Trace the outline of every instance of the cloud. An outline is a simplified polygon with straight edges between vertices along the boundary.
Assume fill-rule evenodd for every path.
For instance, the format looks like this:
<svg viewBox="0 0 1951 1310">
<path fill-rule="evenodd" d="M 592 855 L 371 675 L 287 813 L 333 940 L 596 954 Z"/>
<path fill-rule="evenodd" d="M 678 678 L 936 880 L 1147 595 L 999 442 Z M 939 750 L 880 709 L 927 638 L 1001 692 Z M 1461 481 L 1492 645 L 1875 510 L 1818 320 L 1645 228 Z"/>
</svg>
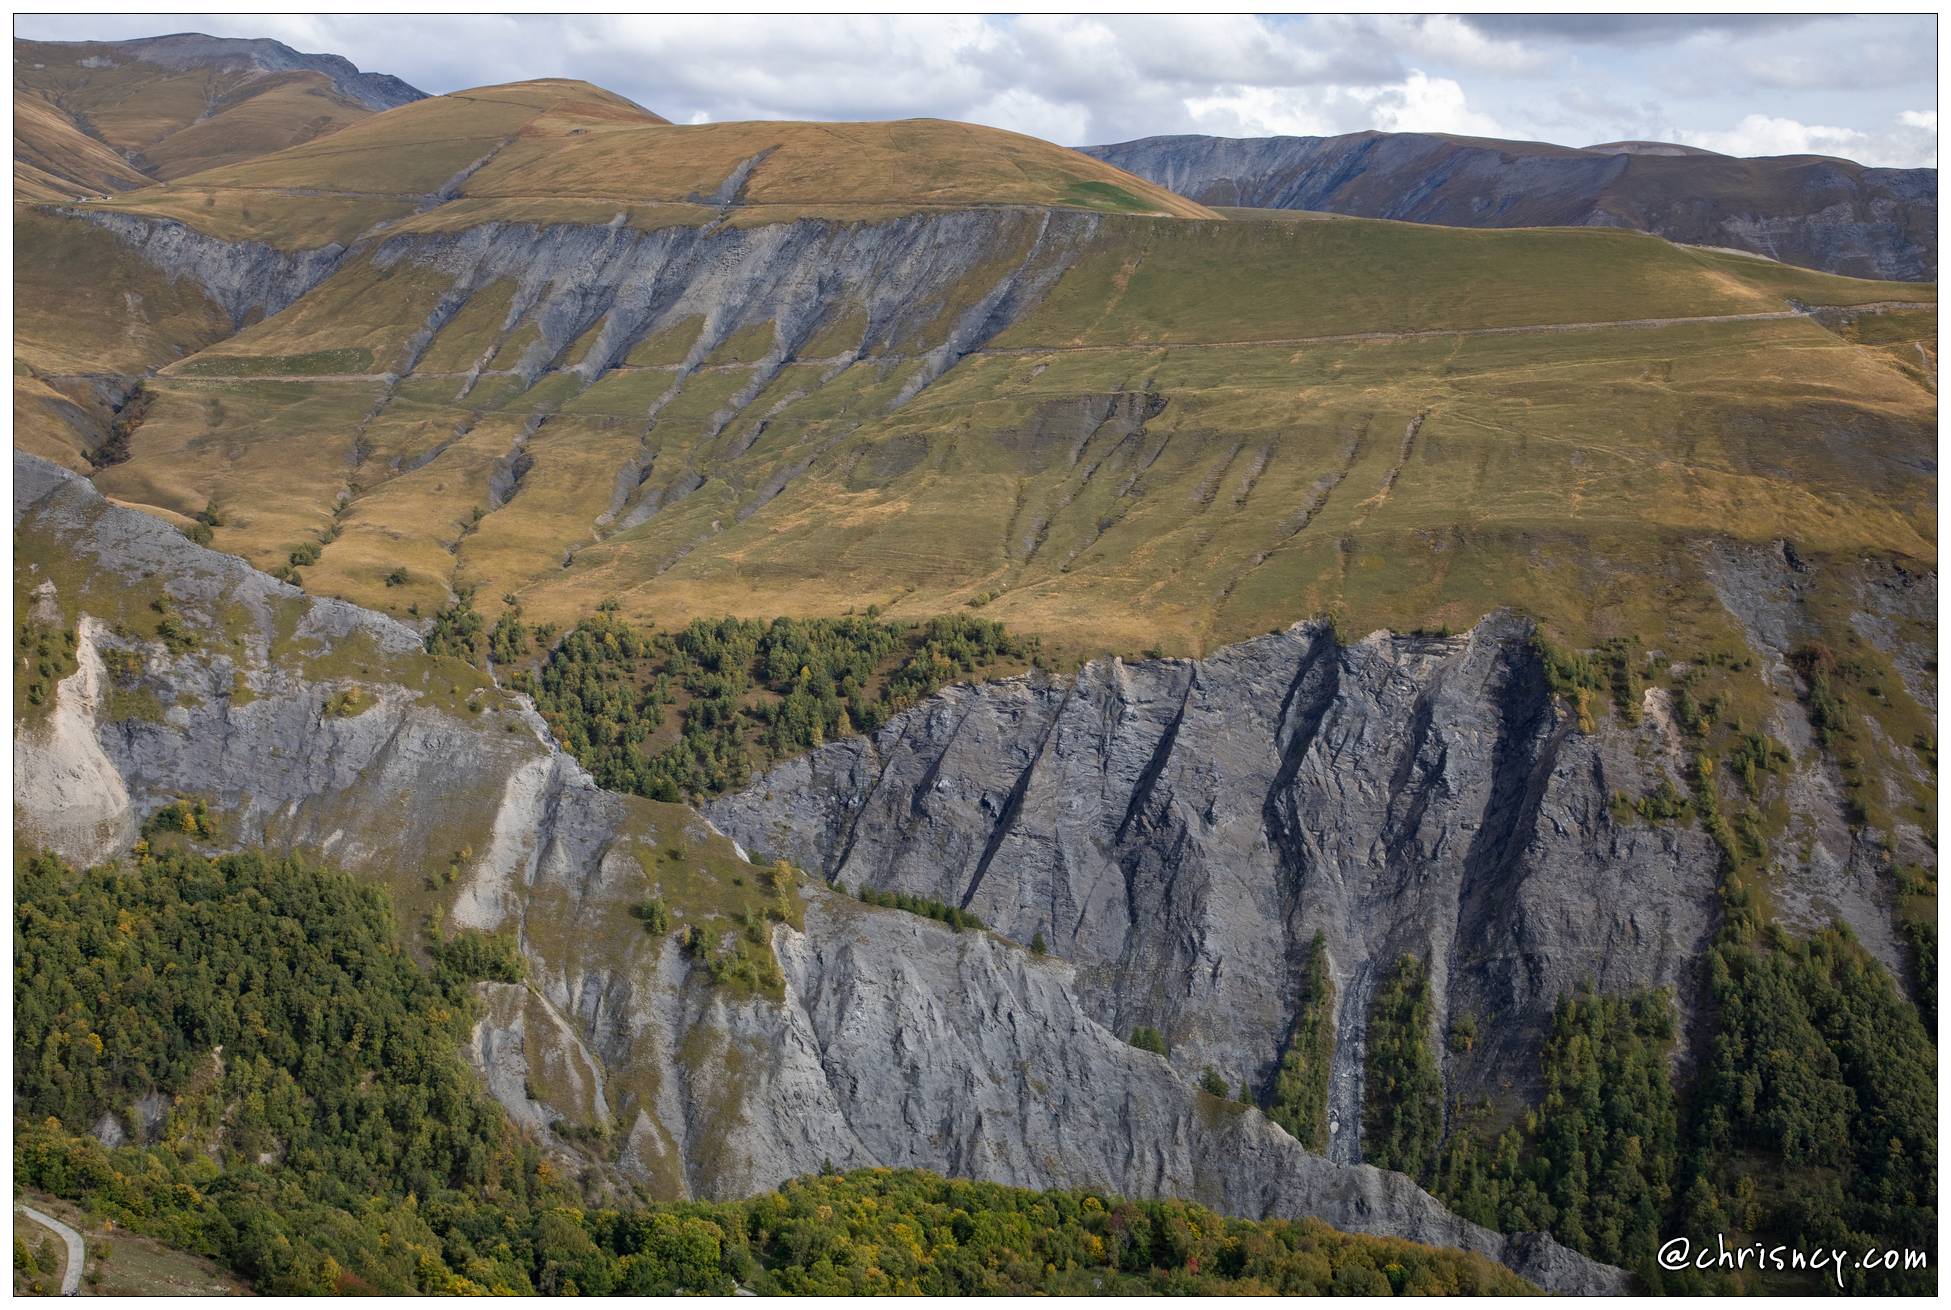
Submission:
<svg viewBox="0 0 1951 1310">
<path fill-rule="evenodd" d="M 1677 132 L 1674 138 L 1684 143 L 1735 156 L 1823 155 L 1841 157 L 1879 166 L 1908 167 L 1930 166 L 1935 156 L 1935 112 L 1905 111 L 1893 118 L 1894 128 L 1877 134 L 1844 127 L 1807 124 L 1785 117 L 1751 113 L 1730 129 L 1718 131 Z"/>
<path fill-rule="evenodd" d="M 1336 132 L 1335 122 L 1325 111 L 1318 96 L 1288 93 L 1266 88 L 1238 88 L 1227 93 L 1189 99 L 1184 103 L 1195 130 L 1207 134 L 1238 137 L 1331 135 Z"/>
<path fill-rule="evenodd" d="M 1504 73 L 1531 73 L 1541 71 L 1554 62 L 1550 53 L 1516 40 L 1498 39 L 1461 17 L 1450 15 L 1424 15 L 1420 16 L 1382 16 L 1377 19 L 1380 28 L 1413 57 L 1438 61 L 1474 71 Z"/>
<path fill-rule="evenodd" d="M 16 35 L 39 39 L 117 39 L 175 31 L 276 38 L 303 50 L 341 53 L 366 69 L 391 73 L 433 93 L 550 75 L 592 80 L 680 123 L 755 118 L 880 119 L 927 116 L 982 122 L 1074 145 L 1196 130 L 1229 135 L 1328 134 L 1374 129 L 1517 136 L 1575 145 L 1622 138 L 1668 138 L 1733 150 L 1844 152 L 1877 164 L 1926 164 L 1935 157 L 1935 126 L 1908 118 L 1935 93 L 1930 16 L 1773 16 L 1330 15 L 1306 17 L 1068 15 L 772 18 L 754 16 L 226 15 L 20 15 Z"/>
<path fill-rule="evenodd" d="M 1378 128 L 1386 131 L 1447 133 L 1472 136 L 1499 136 L 1501 130 L 1494 119 L 1469 108 L 1462 85 L 1453 79 L 1433 77 L 1415 69 L 1402 85 L 1383 89 L 1370 100 Z"/>
<path fill-rule="evenodd" d="M 1414 69 L 1402 81 L 1384 86 L 1311 88 L 1303 91 L 1286 91 L 1264 88 L 1238 88 L 1219 95 L 1189 99 L 1185 105 L 1198 131 L 1224 136 L 1331 135 L 1372 129 L 1405 132 L 1436 132 L 1463 135 L 1498 135 L 1496 120 L 1469 108 L 1462 86 L 1453 79 L 1433 77 Z"/>
<path fill-rule="evenodd" d="M 1547 39 L 1590 44 L 1661 44 L 1701 36 L 1752 36 L 1790 30 L 1811 20 L 1807 15 L 1709 15 L 1663 14 L 1631 15 L 1505 14 L 1462 16 L 1461 21 L 1487 34 L 1518 38 Z"/>
</svg>

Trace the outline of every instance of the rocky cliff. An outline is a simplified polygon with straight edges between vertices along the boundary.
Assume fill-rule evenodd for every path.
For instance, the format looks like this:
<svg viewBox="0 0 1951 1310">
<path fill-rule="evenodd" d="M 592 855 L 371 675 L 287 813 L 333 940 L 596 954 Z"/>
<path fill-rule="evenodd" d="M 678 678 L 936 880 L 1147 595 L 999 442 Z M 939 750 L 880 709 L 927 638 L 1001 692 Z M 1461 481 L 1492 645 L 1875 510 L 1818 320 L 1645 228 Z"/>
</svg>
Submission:
<svg viewBox="0 0 1951 1310">
<path fill-rule="evenodd" d="M 1452 1088 L 1474 1096 L 1520 1093 L 1554 1001 L 1586 980 L 1609 992 L 1671 985 L 1684 999 L 1716 916 L 1717 854 L 1698 831 L 1613 821 L 1607 803 L 1614 790 L 1639 794 L 1656 775 L 1625 736 L 1578 734 L 1550 696 L 1525 623 L 1497 617 L 1456 639 L 1376 635 L 1347 644 L 1321 623 L 1250 641 L 1201 661 L 1095 662 L 1074 679 L 956 687 L 866 739 L 840 743 L 782 768 L 706 812 L 752 850 L 782 854 L 836 882 L 910 891 L 970 909 L 1013 940 L 1042 939 L 1077 965 L 1080 991 L 1096 1017 L 1115 1032 L 1160 1028 L 1181 1067 L 1267 1087 L 1285 1046 L 1315 933 L 1321 933 L 1338 1002 L 1331 1154 L 1359 1161 L 1364 1036 L 1373 984 L 1405 952 L 1430 962 L 1439 1026 L 1472 1015 L 1485 1039 L 1447 1070 Z"/>
<path fill-rule="evenodd" d="M 1083 1184 L 1186 1196 L 1244 1215 L 1311 1213 L 1349 1229 L 1397 1234 L 1488 1253 L 1556 1291 L 1619 1291 L 1622 1277 L 1540 1238 L 1506 1238 L 1456 1219 L 1403 1176 L 1313 1156 L 1257 1111 L 1192 1089 L 1178 1064 L 1130 1047 L 1107 1017 L 1164 1012 L 1177 991 L 1238 994 L 1254 959 L 1206 960 L 1193 943 L 1212 871 L 1189 865 L 1180 900 L 1168 869 L 1138 860 L 1130 887 L 1076 891 L 1077 903 L 1173 905 L 1122 966 L 1087 953 L 1105 926 L 1080 923 L 1062 941 L 1074 959 L 1040 957 L 1005 939 L 1033 915 L 995 915 L 1005 934 L 960 933 L 806 884 L 802 926 L 771 929 L 783 981 L 776 994 L 713 984 L 690 956 L 631 917 L 660 858 L 694 869 L 686 894 L 743 886 L 760 871 L 695 812 L 603 792 L 544 738 L 532 709 L 456 663 L 424 657 L 412 630 L 340 602 L 316 600 L 186 540 L 164 522 L 108 504 L 86 482 L 29 456 L 15 456 L 16 599 L 35 622 L 77 633 L 74 659 L 50 702 L 16 719 L 17 831 L 81 861 L 121 850 L 157 808 L 182 795 L 206 799 L 219 817 L 219 842 L 307 852 L 388 881 L 407 923 L 421 919 L 515 931 L 531 966 L 528 984 L 487 988 L 472 1055 L 510 1114 L 603 1181 L 637 1183 L 662 1196 L 744 1194 L 822 1165 L 900 1164 L 1035 1186 Z M 1560 729 L 1490 705 L 1469 709 L 1474 679 L 1502 684 L 1509 631 L 1498 628 L 1431 652 L 1376 708 L 1426 701 L 1428 769 L 1403 794 L 1440 792 L 1438 757 L 1458 733 L 1481 733 L 1498 766 L 1490 811 L 1532 813 L 1531 783 L 1567 754 Z M 1134 678 L 1166 698 L 1149 711 L 1161 730 L 1130 767 L 1128 841 L 1165 852 L 1184 774 L 1169 741 L 1201 739 L 1195 666 L 1164 663 L 1133 671 L 1099 665 L 1072 692 L 1012 685 L 993 729 L 1035 721 L 1025 702 L 1053 702 L 1035 740 L 1077 730 L 1095 680 Z M 1350 753 L 1394 730 L 1334 713 L 1347 653 L 1314 631 L 1244 647 L 1239 659 L 1289 681 L 1275 718 L 1283 795 L 1318 782 L 1313 743 L 1341 740 Z M 1338 969 L 1361 940 L 1420 941 L 1408 924 L 1362 926 L 1355 902 L 1337 905 Z M 1013 832 L 1052 801 L 1028 770 L 999 802 Z M 997 837 L 974 891 L 1030 885 Z M 1414 844 L 1434 839 L 1441 822 L 1391 802 L 1389 828 Z M 1157 972 L 1131 1003 L 1108 1003 L 1120 973 L 1135 987 L 1141 966 Z M 947 802 L 958 776 L 936 769 L 919 795 Z M 1299 811 L 1292 841 L 1336 844 Z M 1460 863 L 1504 868 L 1508 840 Z M 983 694 L 959 693 L 922 713 L 965 710 Z M 1629 968 L 1675 969 L 1661 944 Z M 1454 704 L 1430 681 L 1438 668 L 1454 668 Z M 1297 887 L 1297 928 L 1317 903 Z M 757 805 L 756 796 L 724 807 L 727 822 Z M 1488 909 L 1457 920 L 1497 931 Z M 1655 865 L 1688 864 L 1681 842 Z M 1680 925 L 1647 929 L 1680 942 Z"/>
<path fill-rule="evenodd" d="M 1936 170 L 1867 168 L 1845 160 L 1814 156 L 1738 159 L 1696 150 L 1670 154 L 1608 146 L 1580 149 L 1419 133 L 1362 133 L 1343 136 L 1233 139 L 1201 136 L 1156 137 L 1083 149 L 1086 153 L 1210 205 L 1306 210 L 1468 227 L 1609 226 L 1649 231 L 1678 242 L 1746 250 L 1797 265 L 1860 277 L 1930 281 L 1936 277 Z"/>
</svg>

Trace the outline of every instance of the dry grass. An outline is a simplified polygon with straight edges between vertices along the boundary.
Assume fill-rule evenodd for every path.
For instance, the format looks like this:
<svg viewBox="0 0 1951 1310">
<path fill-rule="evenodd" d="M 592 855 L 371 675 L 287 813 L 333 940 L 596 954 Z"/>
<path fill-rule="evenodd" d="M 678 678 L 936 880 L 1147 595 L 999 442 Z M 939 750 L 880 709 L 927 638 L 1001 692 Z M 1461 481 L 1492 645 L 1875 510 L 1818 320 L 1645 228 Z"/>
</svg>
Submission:
<svg viewBox="0 0 1951 1310">
<path fill-rule="evenodd" d="M 24 1193 L 20 1199 L 72 1227 L 82 1235 L 86 1254 L 81 1294 L 87 1296 L 134 1297 L 200 1297 L 249 1295 L 248 1288 L 208 1259 L 182 1252 L 93 1216 L 72 1203 L 40 1193 Z M 17 1233 L 53 1237 L 35 1224 L 16 1216 Z"/>
<path fill-rule="evenodd" d="M 1803 550 L 1935 559 L 1931 309 L 1855 317 L 1834 331 L 1806 318 L 1739 321 L 1806 303 L 1931 302 L 1934 287 L 1854 281 L 1608 230 L 1463 231 L 1372 221 L 1166 221 L 1107 213 L 1067 274 L 1000 338 L 897 407 L 922 352 L 1025 256 L 1028 227 L 1013 230 L 947 295 L 932 328 L 847 367 L 818 362 L 862 347 L 859 306 L 836 299 L 800 362 L 761 378 L 771 325 L 747 324 L 684 376 L 701 321 L 663 323 L 594 384 L 557 370 L 527 388 L 507 371 L 541 338 L 504 281 L 476 290 L 398 387 L 320 375 L 397 369 L 447 281 L 430 266 L 355 259 L 295 306 L 162 373 L 132 461 L 98 478 L 110 495 L 182 515 L 218 502 L 217 545 L 268 566 L 329 535 L 307 585 L 401 614 L 423 613 L 470 585 L 490 611 L 516 593 L 531 618 L 567 622 L 614 598 L 631 618 L 836 613 L 876 603 L 896 619 L 974 607 L 1063 648 L 1195 651 L 1329 610 L 1358 627 L 1461 625 L 1502 604 L 1547 615 L 1568 638 L 1638 630 L 1712 603 L 1690 550 L 1703 536 L 1792 537 Z M 485 158 L 450 201 L 398 220 L 398 231 L 486 221 L 700 222 L 738 172 L 749 222 L 842 201 L 860 212 L 946 203 L 1109 205 L 1094 161 L 1023 137 L 943 123 L 670 125 L 582 84 L 548 81 L 408 105 L 290 151 L 124 199 L 220 226 L 245 223 L 288 245 L 349 229 Z M 182 298 L 72 225 L 37 217 L 27 230 L 51 303 L 24 316 L 22 359 L 163 363 L 211 329 Z M 27 442 L 72 458 L 58 393 L 35 378 L 18 384 Z M 92 260 L 112 279 L 63 303 L 51 280 Z M 520 444 L 525 474 L 505 499 L 492 488 Z M 1704 317 L 1718 321 L 1535 331 L 1531 328 Z M 294 185 L 362 191 L 355 198 L 283 195 Z M 590 323 L 555 363 L 577 361 L 600 327 Z M 294 383 L 209 376 L 224 372 L 308 374 Z M 121 289 L 146 307 L 129 338 Z M 490 370 L 464 393 L 461 375 L 485 359 Z M 282 214 L 312 215 L 278 235 Z"/>
<path fill-rule="evenodd" d="M 646 227 L 706 221 L 734 200 L 761 222 L 816 213 L 860 217 L 982 204 L 1060 205 L 1108 212 L 1213 219 L 1213 212 L 1108 165 L 1040 140 L 994 129 L 935 120 L 846 124 L 758 122 L 676 126 L 589 84 L 551 80 L 480 89 L 422 101 L 367 119 L 322 140 L 245 162 L 216 167 L 117 203 L 202 225 L 195 205 L 216 211 L 206 217 L 238 228 L 241 209 L 296 217 L 302 207 L 321 211 L 335 233 L 353 222 L 343 201 L 425 197 L 443 189 L 449 203 L 409 221 L 407 229 L 451 228 L 494 218 L 610 221 L 622 206 L 628 222 Z M 261 222 L 244 226 L 261 238 L 274 235 Z"/>
<path fill-rule="evenodd" d="M 120 191 L 267 154 L 330 134 L 371 115 L 369 108 L 339 96 L 326 74 L 301 70 L 267 73 L 246 67 L 174 67 L 158 61 L 105 55 L 100 45 L 16 41 L 15 76 L 16 177 L 25 158 L 41 185 L 18 193 L 16 199 L 73 199 L 76 194 Z M 139 155 L 142 169 L 128 162 Z"/>
</svg>

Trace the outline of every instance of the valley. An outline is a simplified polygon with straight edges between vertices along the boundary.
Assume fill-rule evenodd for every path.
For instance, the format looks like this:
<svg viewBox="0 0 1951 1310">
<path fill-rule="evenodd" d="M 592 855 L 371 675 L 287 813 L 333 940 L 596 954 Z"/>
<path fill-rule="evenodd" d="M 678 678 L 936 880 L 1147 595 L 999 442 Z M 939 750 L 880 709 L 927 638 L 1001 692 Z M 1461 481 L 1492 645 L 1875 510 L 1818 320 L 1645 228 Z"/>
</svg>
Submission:
<svg viewBox="0 0 1951 1310">
<path fill-rule="evenodd" d="M 52 962 L 16 994 L 17 1170 L 46 1193 L 228 1268 L 259 1291 L 1268 1292 L 1807 1290 L 1797 1280 L 1671 1275 L 1652 1256 L 1673 1231 L 1935 1248 L 1936 290 L 1918 263 L 1865 280 L 1557 214 L 1509 228 L 1258 213 L 1287 199 L 950 121 L 677 123 L 594 84 L 553 78 L 430 96 L 352 68 L 250 66 L 249 87 L 371 104 L 286 140 L 283 109 L 206 155 L 193 125 L 110 159 L 18 118 L 16 168 L 99 178 L 94 198 L 22 188 L 15 212 L 15 783 L 17 940 Z M 172 1026 L 176 969 L 247 978 L 249 1003 Z M 239 960 L 317 957 L 355 1031 Z M 180 98 L 186 74 L 116 63 L 109 86 Z M 41 70 L 69 114 L 103 94 L 78 63 Z M 1891 1273 L 1850 1290 L 1927 1291 L 1935 1278 Z"/>
</svg>

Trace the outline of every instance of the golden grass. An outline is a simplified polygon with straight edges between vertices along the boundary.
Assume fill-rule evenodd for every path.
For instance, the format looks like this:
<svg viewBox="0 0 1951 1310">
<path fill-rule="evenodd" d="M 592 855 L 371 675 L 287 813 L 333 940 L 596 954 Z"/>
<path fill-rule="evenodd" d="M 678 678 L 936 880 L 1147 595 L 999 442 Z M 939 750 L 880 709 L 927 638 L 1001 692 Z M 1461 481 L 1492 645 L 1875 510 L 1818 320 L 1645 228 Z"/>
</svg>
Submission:
<svg viewBox="0 0 1951 1310">
<path fill-rule="evenodd" d="M 15 356 L 17 363 L 47 374 L 114 373 L 135 374 L 203 348 L 231 334 L 229 318 L 189 280 L 170 280 L 148 264 L 132 256 L 117 238 L 96 227 L 18 207 L 15 213 Z"/>
<path fill-rule="evenodd" d="M 326 74 L 301 69 L 267 73 L 248 67 L 178 67 L 139 58 L 100 58 L 102 48 L 88 44 L 17 42 L 15 66 L 16 177 L 21 177 L 23 158 L 47 185 L 18 193 L 16 198 L 71 201 L 77 194 L 119 191 L 259 156 L 330 134 L 371 115 L 367 107 L 341 97 Z M 130 157 L 140 157 L 144 168 L 133 167 Z"/>
<path fill-rule="evenodd" d="M 466 411 L 441 382 L 408 384 L 367 432 L 373 447 L 339 538 L 307 574 L 311 586 L 386 608 L 436 604 L 448 581 L 477 587 L 488 609 L 515 592 L 531 619 L 567 622 L 614 598 L 629 616 L 672 624 L 696 615 L 830 614 L 877 603 L 894 618 L 925 618 L 990 596 L 980 612 L 1068 646 L 1199 651 L 1318 612 L 1340 611 L 1355 628 L 1465 624 L 1498 605 L 1520 605 L 1576 635 L 1640 630 L 1672 596 L 1642 585 L 1657 576 L 1698 602 L 1706 595 L 1690 543 L 1726 532 L 1761 541 L 1787 535 L 1809 552 L 1871 550 L 1934 560 L 1934 486 L 1903 463 L 1931 432 L 1932 400 L 1880 352 L 1797 320 L 1517 337 L 1425 339 L 1308 348 L 1190 349 L 976 357 L 897 412 L 876 418 L 894 382 L 862 364 L 819 388 L 816 366 L 795 368 L 749 407 L 754 412 L 806 388 L 751 442 L 746 418 L 706 443 L 706 423 L 749 376 L 740 366 L 694 375 L 647 435 L 636 421 L 670 374 L 615 372 L 561 408 L 526 445 L 532 465 L 513 500 L 468 526 L 530 411 L 525 398 L 451 440 Z M 1141 432 L 1061 425 L 1052 418 L 1147 381 L 1168 403 Z M 287 519 L 220 528 L 218 544 L 259 556 L 287 547 Z M 599 526 L 621 488 L 627 507 L 653 497 L 670 502 L 638 527 Z M 623 477 L 642 445 L 656 459 L 641 490 Z M 380 584 L 396 564 L 412 573 L 410 587 Z M 195 490 L 154 498 L 193 509 Z M 423 468 L 388 472 L 438 449 Z"/>
<path fill-rule="evenodd" d="M 306 585 L 404 615 L 472 585 L 489 611 L 515 593 L 531 619 L 568 623 L 613 598 L 632 619 L 831 614 L 875 604 L 897 619 L 975 608 L 1062 648 L 1198 651 L 1329 610 L 1359 629 L 1468 623 L 1501 604 L 1531 609 L 1573 640 L 1716 611 L 1692 550 L 1703 537 L 1792 538 L 1804 551 L 1935 559 L 1933 286 L 1855 281 L 1609 230 L 1459 230 L 1365 221 L 1184 221 L 1106 212 L 1067 273 L 1005 333 L 898 407 L 895 403 L 949 325 L 1027 257 L 1027 223 L 945 294 L 932 324 L 852 365 L 867 325 L 858 305 L 837 300 L 796 363 L 764 377 L 773 325 L 745 323 L 687 375 L 701 321 L 666 323 L 593 384 L 570 372 L 602 327 L 588 322 L 554 362 L 527 358 L 541 337 L 504 280 L 474 292 L 396 388 L 329 375 L 396 370 L 449 282 L 430 265 L 356 258 L 287 311 L 232 336 L 196 294 L 148 273 L 104 234 L 37 214 L 21 227 L 45 303 L 24 305 L 18 357 L 36 370 L 154 367 L 220 340 L 162 373 L 132 460 L 98 476 L 110 495 L 179 515 L 218 502 L 217 545 L 269 566 L 335 530 Z M 486 221 L 696 222 L 718 213 L 724 182 L 747 162 L 737 215 L 994 203 L 1107 207 L 1100 164 L 1027 138 L 943 123 L 669 125 L 591 87 L 554 81 L 487 89 L 405 107 L 310 144 L 118 200 L 296 244 L 387 221 L 399 232 Z M 24 442 L 72 462 L 79 450 L 57 388 L 30 374 L 15 384 Z M 1889 314 L 1783 318 L 1789 304 L 1921 303 Z M 403 216 L 460 167 L 486 158 L 451 201 Z M 519 442 L 526 473 L 503 504 L 491 488 Z M 321 199 L 277 190 L 298 185 L 361 192 Z M 61 279 L 97 263 L 103 274 L 69 293 Z M 507 370 L 550 362 L 533 388 Z"/>
<path fill-rule="evenodd" d="M 768 221 L 820 214 L 859 218 L 982 204 L 1056 205 L 1120 213 L 1215 219 L 1214 212 L 1087 156 L 1018 133 L 938 120 L 843 124 L 762 122 L 675 126 L 587 83 L 551 80 L 483 88 L 417 102 L 352 124 L 324 139 L 253 159 L 200 171 L 121 203 L 203 227 L 244 209 L 285 212 L 271 196 L 307 200 L 424 198 L 451 185 L 446 204 L 404 220 L 400 230 L 445 230 L 490 219 L 608 222 L 617 215 L 642 228 L 709 221 L 726 202 L 737 201 L 749 219 Z M 345 211 L 325 205 L 333 232 L 350 225 Z"/>
<path fill-rule="evenodd" d="M 14 95 L 15 200 L 69 202 L 79 195 L 118 191 L 148 185 L 151 180 L 105 144 L 83 133 L 73 120 L 39 96 L 17 89 Z"/>
</svg>

